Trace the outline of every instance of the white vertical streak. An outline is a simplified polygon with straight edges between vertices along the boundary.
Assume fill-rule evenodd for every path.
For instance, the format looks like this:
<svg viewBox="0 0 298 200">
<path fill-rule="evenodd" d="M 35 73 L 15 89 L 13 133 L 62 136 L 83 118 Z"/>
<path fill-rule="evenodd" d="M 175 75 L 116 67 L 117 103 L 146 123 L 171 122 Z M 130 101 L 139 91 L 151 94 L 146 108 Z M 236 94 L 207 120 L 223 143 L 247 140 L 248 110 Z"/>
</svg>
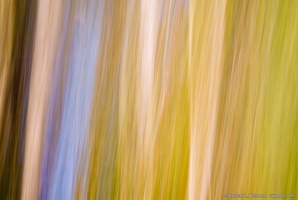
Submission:
<svg viewBox="0 0 298 200">
<path fill-rule="evenodd" d="M 142 175 L 141 182 L 145 188 L 141 189 L 143 197 L 147 197 L 150 198 L 152 186 L 152 177 L 150 174 L 152 170 L 153 166 L 152 158 L 153 146 L 154 142 L 153 123 L 153 114 L 152 110 L 153 106 L 153 84 L 154 78 L 156 46 L 158 25 L 157 16 L 157 0 L 141 0 L 141 13 L 140 36 L 140 49 L 141 53 L 140 60 L 140 71 L 138 83 L 140 84 L 138 87 L 138 95 L 137 99 L 138 105 L 138 139 L 139 157 L 139 169 Z"/>
<path fill-rule="evenodd" d="M 150 135 L 149 135 L 152 131 L 152 105 L 153 85 L 155 62 L 156 47 L 157 33 L 157 6 L 157 0 L 141 0 L 141 18 L 140 37 L 141 51 L 140 82 L 140 91 L 139 111 L 139 127 L 138 131 L 142 141 L 144 140 L 146 150 L 150 145 Z"/>
</svg>

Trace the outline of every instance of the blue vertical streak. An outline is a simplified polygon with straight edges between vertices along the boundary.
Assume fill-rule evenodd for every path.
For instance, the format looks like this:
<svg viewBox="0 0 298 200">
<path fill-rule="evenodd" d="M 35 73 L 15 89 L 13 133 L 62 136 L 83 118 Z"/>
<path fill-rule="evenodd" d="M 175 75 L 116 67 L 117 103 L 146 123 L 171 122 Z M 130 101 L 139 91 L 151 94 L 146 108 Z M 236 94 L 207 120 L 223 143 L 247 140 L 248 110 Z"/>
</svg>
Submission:
<svg viewBox="0 0 298 200">
<path fill-rule="evenodd" d="M 59 79 L 64 77 L 60 76 L 62 69 L 61 64 L 63 64 L 64 54 L 67 37 L 68 27 L 70 20 L 70 0 L 66 0 L 64 4 L 65 5 L 64 10 L 62 30 L 61 32 L 62 34 L 60 41 L 59 49 L 57 55 L 56 64 L 54 74 L 53 86 L 50 99 L 47 119 L 45 127 L 43 142 L 43 151 L 41 160 L 41 177 L 40 175 L 41 189 L 40 196 L 42 200 L 48 199 L 50 185 L 51 183 L 52 170 L 51 166 L 55 163 L 51 163 L 51 154 L 53 154 L 53 143 L 55 143 L 54 136 L 58 134 L 55 129 L 55 127 L 57 124 L 55 117 L 56 117 L 55 113 L 57 105 L 59 105 L 59 99 L 56 98 L 60 95 L 56 94 L 64 90 L 58 88 L 61 87 L 61 83 Z"/>
<path fill-rule="evenodd" d="M 91 0 L 84 2 L 83 6 L 78 8 L 79 12 L 74 13 L 74 25 L 72 31 L 72 43 L 70 55 L 70 63 L 63 103 L 63 111 L 60 131 L 58 141 L 57 150 L 55 154 L 55 163 L 53 167 L 53 178 L 49 187 L 48 199 L 73 199 L 76 183 L 76 176 L 78 172 L 78 167 L 82 158 L 86 154 L 83 150 L 89 139 L 92 99 L 93 97 L 94 77 L 96 73 L 96 63 L 101 35 L 101 26 L 104 0 Z"/>
</svg>

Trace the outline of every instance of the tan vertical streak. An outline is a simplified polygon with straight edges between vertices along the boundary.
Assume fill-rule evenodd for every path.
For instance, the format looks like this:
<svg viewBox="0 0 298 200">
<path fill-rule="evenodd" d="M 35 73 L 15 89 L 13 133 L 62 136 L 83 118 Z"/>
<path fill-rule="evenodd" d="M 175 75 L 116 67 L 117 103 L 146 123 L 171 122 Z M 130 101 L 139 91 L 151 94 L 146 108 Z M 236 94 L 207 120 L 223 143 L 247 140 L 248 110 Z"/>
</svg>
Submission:
<svg viewBox="0 0 298 200">
<path fill-rule="evenodd" d="M 191 86 L 191 80 L 190 75 L 191 77 L 192 56 L 192 52 L 193 26 L 193 11 L 194 9 L 193 4 L 193 0 L 189 0 L 188 11 L 188 25 L 189 23 L 188 30 L 188 74 L 189 86 Z M 188 174 L 189 172 L 188 185 L 188 199 L 194 199 L 195 183 L 195 178 L 191 176 L 194 175 L 195 171 L 194 166 L 194 151 L 191 151 L 194 145 L 192 141 L 193 136 L 190 133 L 190 150 L 189 163 L 189 167 Z M 193 101 L 192 100 L 192 92 L 189 93 L 190 105 L 190 122 L 194 121 L 193 120 L 193 114 L 192 109 L 191 111 Z"/>
<path fill-rule="evenodd" d="M 58 33 L 61 20 L 62 5 L 62 1 L 40 0 L 38 3 L 38 8 L 36 32 L 35 45 L 33 60 L 32 73 L 30 87 L 26 136 L 25 156 L 25 160 L 22 191 L 22 199 L 30 199 L 28 200 L 38 199 L 40 160 L 42 137 L 46 110 L 49 97 L 54 67 L 55 56 L 57 51 L 57 44 L 59 37 Z"/>
<path fill-rule="evenodd" d="M 190 1 L 193 8 L 190 8 L 190 45 L 190 69 L 191 120 L 191 139 L 190 154 L 189 177 L 189 188 L 188 195 L 189 199 L 206 199 L 211 176 L 211 172 L 212 158 L 214 146 L 214 139 L 216 132 L 216 124 L 218 105 L 221 71 L 222 66 L 221 61 L 223 44 L 224 28 L 224 17 L 226 1 L 218 0 L 203 0 L 199 1 Z"/>
</svg>

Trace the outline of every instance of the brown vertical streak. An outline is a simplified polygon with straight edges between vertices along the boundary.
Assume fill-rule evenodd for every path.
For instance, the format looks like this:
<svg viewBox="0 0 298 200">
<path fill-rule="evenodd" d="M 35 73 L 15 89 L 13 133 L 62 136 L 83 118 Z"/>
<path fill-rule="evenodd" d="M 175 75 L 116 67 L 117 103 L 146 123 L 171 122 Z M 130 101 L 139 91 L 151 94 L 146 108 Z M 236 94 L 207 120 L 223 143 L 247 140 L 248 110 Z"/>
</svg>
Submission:
<svg viewBox="0 0 298 200">
<path fill-rule="evenodd" d="M 4 110 L 4 116 L 1 122 L 1 136 L 0 140 L 1 148 L 1 154 L 4 154 L 2 162 L 3 167 L 0 171 L 0 199 L 19 199 L 21 192 L 21 185 L 23 161 L 24 143 L 28 97 L 29 84 L 31 69 L 35 20 L 35 16 L 36 0 L 15 0 L 14 5 L 14 26 L 12 54 L 12 58 L 10 64 L 10 71 L 8 74 L 8 87 L 5 95 Z"/>
</svg>

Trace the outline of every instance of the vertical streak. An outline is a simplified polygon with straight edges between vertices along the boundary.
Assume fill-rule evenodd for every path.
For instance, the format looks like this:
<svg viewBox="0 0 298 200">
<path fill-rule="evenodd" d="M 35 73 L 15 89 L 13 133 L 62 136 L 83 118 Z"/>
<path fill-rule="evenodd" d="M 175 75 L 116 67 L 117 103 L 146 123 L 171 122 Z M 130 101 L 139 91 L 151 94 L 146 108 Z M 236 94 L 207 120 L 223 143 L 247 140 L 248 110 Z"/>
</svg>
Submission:
<svg viewBox="0 0 298 200">
<path fill-rule="evenodd" d="M 193 109 L 191 119 L 191 148 L 189 180 L 189 199 L 206 199 L 210 185 L 211 169 L 217 118 L 218 103 L 221 73 L 221 62 L 223 43 L 224 27 L 225 1 L 213 0 L 215 1 L 199 1 L 194 3 L 194 9 L 197 9 L 193 12 L 194 24 L 189 27 L 195 27 L 192 31 L 193 38 L 189 38 L 193 41 L 194 46 L 192 48 L 191 54 L 193 54 L 191 62 L 191 82 L 192 86 L 191 93 L 191 108 Z M 200 38 L 204 38 L 203 42 Z"/>
<path fill-rule="evenodd" d="M 57 147 L 59 132 L 61 128 L 62 110 L 62 103 L 65 90 L 65 84 L 67 75 L 68 65 L 69 61 L 67 52 L 69 44 L 68 35 L 68 25 L 70 21 L 70 11 L 69 0 L 64 2 L 64 4 L 57 4 L 58 8 L 54 10 L 58 12 L 55 16 L 58 16 L 59 23 L 55 22 L 56 38 L 57 42 L 55 42 L 53 46 L 55 47 L 56 52 L 55 57 L 53 63 L 53 73 L 52 86 L 50 90 L 48 106 L 45 114 L 46 120 L 44 128 L 43 144 L 42 153 L 40 181 L 40 195 L 39 195 L 41 199 L 47 199 L 51 188 L 51 184 L 53 179 L 55 160 L 55 155 Z"/>
<path fill-rule="evenodd" d="M 191 129 L 189 134 L 190 138 L 190 151 L 188 173 L 189 173 L 188 184 L 188 199 L 191 200 L 195 198 L 195 178 L 196 180 L 195 173 L 195 162 L 195 152 L 193 149 L 195 144 L 193 144 L 194 140 L 191 138 L 195 137 L 191 134 Z M 195 0 L 189 0 L 188 3 L 188 76 L 189 88 L 191 85 L 191 78 L 192 60 L 192 56 L 193 30 L 193 11 L 194 7 L 193 6 L 193 1 Z M 192 92 L 189 92 L 190 105 L 189 110 L 190 120 L 190 124 L 193 120 L 193 112 L 192 108 L 193 100 Z"/>
<path fill-rule="evenodd" d="M 8 6 L 12 6 L 12 9 L 8 9 L 9 12 L 14 15 L 12 24 L 6 26 L 9 27 L 13 24 L 14 29 L 13 34 L 8 37 L 13 37 L 11 52 L 11 58 L 8 71 L 4 68 L 3 71 L 7 76 L 7 90 L 5 90 L 6 96 L 3 100 L 4 111 L 5 115 L 2 119 L 1 123 L 1 140 L 0 138 L 1 153 L 4 151 L 6 155 L 1 157 L 0 182 L 0 199 L 18 199 L 21 195 L 21 183 L 23 171 L 23 163 L 24 141 L 26 125 L 28 100 L 29 83 L 31 71 L 32 53 L 32 48 L 34 33 L 35 1 L 20 1 L 16 0 L 11 2 Z M 12 22 L 10 14 L 8 14 L 8 22 Z"/>
<path fill-rule="evenodd" d="M 30 85 L 30 89 L 28 111 L 28 116 L 26 134 L 25 164 L 24 169 L 22 195 L 22 199 L 38 199 L 39 193 L 39 172 L 41 151 L 44 123 L 50 88 L 51 88 L 53 70 L 55 54 L 55 47 L 57 44 L 57 27 L 59 23 L 60 14 L 61 10 L 60 11 L 61 4 L 57 0 L 52 6 L 50 0 L 40 0 L 38 4 L 37 25 L 37 29 L 35 41 L 35 44 L 32 67 L 32 73 Z"/>
<path fill-rule="evenodd" d="M 101 5 L 99 1 L 91 1 L 84 2 L 79 0 L 74 2 L 74 13 L 71 32 L 73 37 L 72 38 L 70 54 L 70 64 L 67 78 L 65 95 L 63 101 L 63 110 L 61 128 L 59 135 L 57 150 L 55 158 L 54 177 L 50 192 L 50 199 L 71 199 L 74 197 L 75 187 L 79 170 L 80 161 L 86 162 L 82 156 L 88 157 L 86 146 L 88 146 L 90 127 L 92 97 L 97 54 L 100 36 L 100 12 L 96 12 Z M 88 167 L 83 165 L 81 166 L 83 176 L 86 175 L 84 171 Z M 86 196 L 85 191 L 82 191 L 82 196 Z"/>
<path fill-rule="evenodd" d="M 138 100 L 138 137 L 139 159 L 139 170 L 141 170 L 141 178 L 145 178 L 144 180 L 140 180 L 143 188 L 138 189 L 138 193 L 144 195 L 137 198 L 142 198 L 146 197 L 150 198 L 152 187 L 152 168 L 153 167 L 152 158 L 154 140 L 153 125 L 153 115 L 152 111 L 153 105 L 153 84 L 155 69 L 155 56 L 156 52 L 157 32 L 158 25 L 157 16 L 158 0 L 142 0 L 140 5 L 141 13 L 140 36 L 140 72 L 138 81 L 140 85 L 137 98 Z"/>
<path fill-rule="evenodd" d="M 140 102 L 139 106 L 140 111 L 139 116 L 139 134 L 145 136 L 141 136 L 144 140 L 145 148 L 149 148 L 148 143 L 150 143 L 149 135 L 152 131 L 152 116 L 151 109 L 153 88 L 153 84 L 155 61 L 157 33 L 157 17 L 156 19 L 157 11 L 157 0 L 142 0 L 141 5 L 141 25 L 140 29 L 141 49 L 141 57 L 140 89 Z"/>
</svg>

